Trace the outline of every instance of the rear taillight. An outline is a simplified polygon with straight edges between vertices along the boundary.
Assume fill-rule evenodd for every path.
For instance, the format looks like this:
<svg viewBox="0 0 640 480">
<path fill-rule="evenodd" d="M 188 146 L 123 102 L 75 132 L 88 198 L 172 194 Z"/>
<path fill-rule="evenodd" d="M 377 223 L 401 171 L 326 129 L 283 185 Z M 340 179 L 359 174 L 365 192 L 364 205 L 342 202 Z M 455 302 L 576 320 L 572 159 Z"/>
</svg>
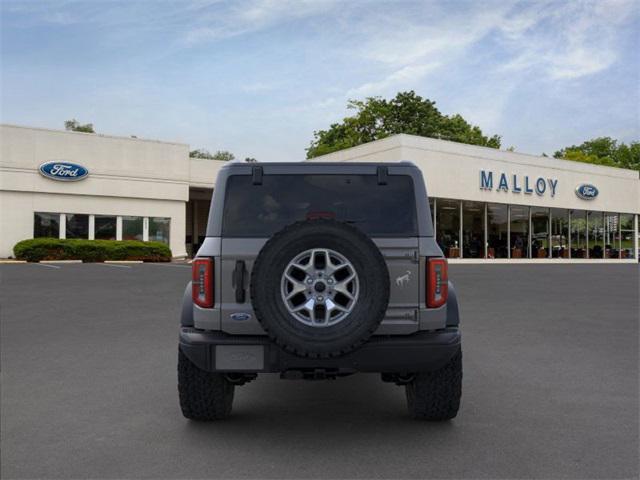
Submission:
<svg viewBox="0 0 640 480">
<path fill-rule="evenodd" d="M 439 308 L 447 302 L 448 292 L 448 265 L 446 259 L 440 258 L 429 258 L 427 261 L 427 306 L 431 308 Z"/>
<path fill-rule="evenodd" d="M 209 258 L 199 258 L 192 261 L 192 299 L 195 304 L 203 308 L 210 308 L 214 306 L 213 270 L 213 259 Z"/>
</svg>

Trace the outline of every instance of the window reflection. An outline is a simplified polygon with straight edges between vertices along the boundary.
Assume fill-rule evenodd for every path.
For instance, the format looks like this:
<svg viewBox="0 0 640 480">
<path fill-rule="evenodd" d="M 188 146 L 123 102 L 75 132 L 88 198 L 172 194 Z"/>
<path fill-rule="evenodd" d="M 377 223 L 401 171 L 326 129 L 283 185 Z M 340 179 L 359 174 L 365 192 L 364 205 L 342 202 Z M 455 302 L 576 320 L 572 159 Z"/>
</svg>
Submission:
<svg viewBox="0 0 640 480">
<path fill-rule="evenodd" d="M 150 217 L 149 220 L 149 240 L 161 242 L 169 244 L 170 218 L 158 217 Z"/>
<path fill-rule="evenodd" d="M 36 212 L 34 215 L 34 238 L 45 237 L 59 238 L 59 226 L 60 214 Z"/>
<path fill-rule="evenodd" d="M 143 217 L 122 216 L 122 240 L 143 240 Z"/>
<path fill-rule="evenodd" d="M 463 258 L 484 258 L 484 203 L 476 202 L 465 202 L 463 204 Z"/>
<path fill-rule="evenodd" d="M 501 204 L 487 204 L 487 258 L 508 258 L 508 242 L 507 238 L 508 232 L 508 206 Z"/>
<path fill-rule="evenodd" d="M 443 199 L 439 198 L 436 203 L 437 216 L 437 233 L 436 238 L 437 242 L 447 258 L 460 258 L 460 205 L 459 201 Z"/>
<path fill-rule="evenodd" d="M 571 214 L 571 258 L 587 258 L 586 222 L 586 212 L 581 210 L 574 210 Z"/>
<path fill-rule="evenodd" d="M 529 207 L 521 206 L 511 206 L 511 232 L 510 236 L 511 244 L 511 258 L 528 258 L 529 254 Z"/>
<path fill-rule="evenodd" d="M 66 228 L 65 232 L 66 238 L 70 238 L 89 239 L 89 216 L 80 214 L 66 214 Z"/>
<path fill-rule="evenodd" d="M 551 238 L 552 258 L 570 258 L 569 245 L 569 211 L 565 209 L 551 209 Z"/>
<path fill-rule="evenodd" d="M 532 258 L 547 258 L 549 255 L 549 208 L 533 207 L 531 209 L 532 234 L 531 243 L 531 254 Z"/>
<path fill-rule="evenodd" d="M 435 211 L 435 206 L 434 204 L 435 200 L 433 197 L 429 197 L 429 203 L 430 213 L 432 224 L 435 228 L 435 221 L 434 217 Z"/>
<path fill-rule="evenodd" d="M 634 215 L 630 214 L 620 214 L 621 238 L 621 258 L 636 258 L 636 253 L 634 250 Z"/>
<path fill-rule="evenodd" d="M 604 222 L 603 229 L 605 252 L 604 251 L 605 258 L 612 259 L 620 258 L 620 247 L 619 224 L 619 218 L 618 214 L 612 213 L 604 213 Z"/>
<path fill-rule="evenodd" d="M 597 259 L 600 258 L 604 258 L 604 237 L 603 212 L 588 212 L 588 246 L 589 258 Z"/>
<path fill-rule="evenodd" d="M 95 215 L 94 222 L 94 239 L 111 240 L 116 240 L 117 222 L 116 216 Z"/>
</svg>

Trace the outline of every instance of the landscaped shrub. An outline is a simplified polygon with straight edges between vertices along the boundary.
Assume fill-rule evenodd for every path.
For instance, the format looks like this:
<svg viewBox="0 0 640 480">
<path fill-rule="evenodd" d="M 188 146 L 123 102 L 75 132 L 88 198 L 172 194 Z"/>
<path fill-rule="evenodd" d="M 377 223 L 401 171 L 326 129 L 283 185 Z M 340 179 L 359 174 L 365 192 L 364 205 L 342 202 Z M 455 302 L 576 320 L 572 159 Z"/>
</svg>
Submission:
<svg viewBox="0 0 640 480">
<path fill-rule="evenodd" d="M 100 240 L 41 238 L 22 240 L 16 244 L 13 250 L 16 258 L 33 262 L 44 260 L 81 260 L 85 262 L 99 262 L 107 260 L 138 260 L 150 262 L 163 262 L 170 261 L 172 256 L 170 248 L 164 243 L 156 242 Z"/>
</svg>

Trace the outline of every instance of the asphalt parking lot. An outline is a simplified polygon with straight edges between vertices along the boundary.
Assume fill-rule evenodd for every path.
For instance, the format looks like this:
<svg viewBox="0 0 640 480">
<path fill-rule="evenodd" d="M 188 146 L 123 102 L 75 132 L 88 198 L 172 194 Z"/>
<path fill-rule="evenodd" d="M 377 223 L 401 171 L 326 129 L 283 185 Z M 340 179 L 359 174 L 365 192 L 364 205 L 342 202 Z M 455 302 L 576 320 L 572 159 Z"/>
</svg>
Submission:
<svg viewBox="0 0 640 480">
<path fill-rule="evenodd" d="M 1 478 L 284 478 L 638 478 L 638 398 L 639 270 L 637 265 L 451 266 L 451 274 L 459 293 L 464 331 L 464 387 L 461 414 L 449 424 L 413 422 L 406 413 L 404 389 L 380 382 L 376 375 L 361 375 L 323 382 L 284 381 L 268 374 L 237 390 L 233 417 L 225 422 L 199 424 L 186 421 L 179 412 L 176 387 L 177 319 L 181 295 L 191 270 L 182 264 L 118 266 L 88 265 L 1 265 Z"/>
</svg>

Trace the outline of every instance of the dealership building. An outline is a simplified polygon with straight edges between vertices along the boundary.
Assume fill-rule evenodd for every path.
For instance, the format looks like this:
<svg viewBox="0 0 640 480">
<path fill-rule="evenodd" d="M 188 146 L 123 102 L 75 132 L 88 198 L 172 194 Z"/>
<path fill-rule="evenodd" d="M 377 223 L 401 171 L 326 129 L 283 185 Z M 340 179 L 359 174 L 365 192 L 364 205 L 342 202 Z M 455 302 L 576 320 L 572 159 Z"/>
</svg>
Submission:
<svg viewBox="0 0 640 480">
<path fill-rule="evenodd" d="M 446 256 L 456 261 L 515 262 L 638 262 L 638 215 L 640 211 L 640 172 L 536 156 L 408 135 L 395 135 L 387 138 L 319 157 L 313 161 L 378 162 L 411 161 L 424 172 L 437 240 Z M 189 145 L 179 143 L 6 125 L 0 125 L 0 258 L 11 257 L 14 244 L 26 238 L 43 237 L 159 241 L 168 243 L 175 257 L 191 256 L 203 241 L 213 188 L 217 174 L 224 162 L 189 157 Z"/>
</svg>

